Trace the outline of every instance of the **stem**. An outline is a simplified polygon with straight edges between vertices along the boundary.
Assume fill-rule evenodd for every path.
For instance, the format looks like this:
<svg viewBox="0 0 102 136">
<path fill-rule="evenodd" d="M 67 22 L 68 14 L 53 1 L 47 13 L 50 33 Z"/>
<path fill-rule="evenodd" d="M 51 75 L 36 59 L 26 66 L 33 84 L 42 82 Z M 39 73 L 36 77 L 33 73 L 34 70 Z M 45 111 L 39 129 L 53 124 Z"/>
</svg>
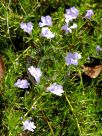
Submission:
<svg viewBox="0 0 102 136">
<path fill-rule="evenodd" d="M 43 111 L 42 112 L 42 113 L 50 129 L 52 134 L 52 136 L 54 136 L 54 134 L 53 130 L 51 126 L 51 124 L 48 120 Z"/>
<path fill-rule="evenodd" d="M 42 93 L 43 94 L 39 97 L 38 98 L 35 102 L 34 100 L 34 102 L 30 108 L 26 113 L 24 116 L 25 118 L 27 116 L 32 109 L 32 107 L 34 107 L 36 103 L 37 103 L 39 99 L 41 99 L 42 96 L 46 94 L 44 93 L 46 92 Z M 52 136 L 54 136 L 54 134 L 53 130 L 51 126 L 51 124 L 48 120 L 43 111 L 41 111 L 49 127 L 51 131 Z"/>
<path fill-rule="evenodd" d="M 42 98 L 41 97 L 45 94 L 43 92 L 42 95 L 40 97 L 39 96 L 37 100 L 33 102 L 32 106 L 30 108 L 26 113 L 24 116 L 25 118 L 27 116 L 32 109 L 32 107 L 34 107 L 38 100 Z"/>
<path fill-rule="evenodd" d="M 11 43 L 15 50 L 15 47 L 12 41 L 10 33 L 9 24 L 8 11 L 7 12 L 7 28 L 8 30 L 7 31 L 8 37 Z"/>
<path fill-rule="evenodd" d="M 21 0 L 18 1 L 21 8 L 25 15 L 26 15 L 26 12 L 23 7 L 20 1 Z"/>
<path fill-rule="evenodd" d="M 76 121 L 77 127 L 79 131 L 79 135 L 82 136 L 80 126 L 78 122 L 78 120 L 74 112 L 74 110 L 65 92 L 65 97 L 68 103 L 73 114 Z"/>
</svg>

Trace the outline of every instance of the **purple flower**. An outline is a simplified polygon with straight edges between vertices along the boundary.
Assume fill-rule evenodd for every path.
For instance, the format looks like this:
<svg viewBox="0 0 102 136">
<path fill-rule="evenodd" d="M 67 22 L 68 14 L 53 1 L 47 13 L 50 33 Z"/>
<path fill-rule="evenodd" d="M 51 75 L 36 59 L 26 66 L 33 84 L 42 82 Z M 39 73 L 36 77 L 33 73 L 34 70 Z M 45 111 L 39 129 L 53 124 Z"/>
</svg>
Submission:
<svg viewBox="0 0 102 136">
<path fill-rule="evenodd" d="M 62 26 L 61 30 L 63 30 L 67 33 L 66 34 L 69 32 L 72 33 L 72 29 L 73 29 L 77 28 L 77 24 L 74 23 L 72 26 L 68 27 L 68 24 L 66 24 L 63 26 Z"/>
<path fill-rule="evenodd" d="M 90 19 L 94 13 L 93 10 L 89 9 L 91 10 L 86 10 L 86 16 L 85 14 L 84 18 Z"/>
<path fill-rule="evenodd" d="M 76 19 L 79 13 L 79 9 L 78 11 L 75 7 L 71 7 L 70 9 L 66 9 L 66 11 L 65 18 L 66 18 L 65 22 L 68 23 L 68 22 L 74 20 L 72 19 Z"/>
<path fill-rule="evenodd" d="M 41 36 L 44 37 L 46 37 L 48 39 L 54 38 L 55 36 L 56 35 L 52 33 L 48 28 L 49 27 L 43 27 L 41 32 Z"/>
<path fill-rule="evenodd" d="M 66 35 L 68 32 L 72 33 L 72 31 L 68 26 L 66 23 L 64 26 L 62 26 L 61 30 L 65 31 Z"/>
<path fill-rule="evenodd" d="M 22 89 L 27 89 L 29 87 L 30 83 L 27 83 L 29 82 L 25 79 L 20 80 L 22 79 L 18 79 L 16 83 L 15 82 L 14 86 Z"/>
<path fill-rule="evenodd" d="M 23 123 L 23 130 L 28 130 L 34 132 L 34 129 L 37 127 L 33 124 L 35 123 L 30 121 L 31 120 L 27 120 L 21 123 Z"/>
<path fill-rule="evenodd" d="M 52 18 L 48 15 L 44 17 L 44 16 L 41 17 L 41 21 L 43 22 L 39 22 L 39 26 L 41 27 L 46 26 L 52 26 Z"/>
<path fill-rule="evenodd" d="M 69 52 L 67 56 L 65 58 L 66 64 L 69 65 L 73 64 L 74 65 L 78 65 L 78 60 L 81 59 L 81 55 L 76 52 L 73 53 Z"/>
<path fill-rule="evenodd" d="M 40 77 L 42 76 L 42 72 L 41 72 L 40 68 L 36 68 L 32 66 L 31 65 L 28 69 L 28 70 L 30 73 L 35 79 L 38 84 L 40 81 Z"/>
<path fill-rule="evenodd" d="M 33 24 L 30 22 L 26 23 L 22 22 L 20 24 L 21 29 L 22 29 L 26 32 L 30 34 L 31 34 L 33 28 Z"/>
<path fill-rule="evenodd" d="M 49 87 L 47 87 L 47 91 L 51 91 L 50 92 L 59 96 L 61 96 L 64 91 L 63 90 L 63 86 L 61 85 L 56 84 L 58 83 L 54 83 Z"/>
<path fill-rule="evenodd" d="M 97 44 L 96 51 L 102 51 L 102 49 L 99 44 L 98 46 Z"/>
</svg>

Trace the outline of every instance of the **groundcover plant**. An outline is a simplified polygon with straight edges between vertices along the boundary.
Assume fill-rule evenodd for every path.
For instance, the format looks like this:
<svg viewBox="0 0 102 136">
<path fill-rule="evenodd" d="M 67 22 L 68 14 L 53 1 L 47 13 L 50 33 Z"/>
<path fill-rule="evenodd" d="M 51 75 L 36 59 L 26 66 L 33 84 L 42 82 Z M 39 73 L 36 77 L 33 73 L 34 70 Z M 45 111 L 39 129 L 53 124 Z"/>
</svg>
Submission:
<svg viewBox="0 0 102 136">
<path fill-rule="evenodd" d="M 1 0 L 0 3 L 0 136 L 102 136 L 102 63 L 102 2 L 94 0 L 78 1 L 80 0 L 46 0 Z"/>
</svg>

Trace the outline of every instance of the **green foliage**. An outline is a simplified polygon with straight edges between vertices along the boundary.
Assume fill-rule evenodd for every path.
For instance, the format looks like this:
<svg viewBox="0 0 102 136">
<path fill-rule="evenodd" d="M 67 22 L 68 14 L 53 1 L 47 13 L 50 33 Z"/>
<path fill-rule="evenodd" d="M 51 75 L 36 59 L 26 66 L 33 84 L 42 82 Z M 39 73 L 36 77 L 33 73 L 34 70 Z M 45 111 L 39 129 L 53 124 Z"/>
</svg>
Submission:
<svg viewBox="0 0 102 136">
<path fill-rule="evenodd" d="M 102 12 L 100 4 L 94 0 L 79 1 L 79 0 L 73 1 L 75 0 L 39 0 L 10 0 L 8 1 L 4 0 L 0 0 L 0 53 L 4 58 L 6 70 L 3 82 L 0 86 L 0 103 L 1 107 L 0 114 L 1 115 L 0 120 L 1 124 L 0 131 L 0 136 L 18 136 L 22 135 L 27 136 L 33 135 L 38 136 L 82 136 L 102 136 L 102 95 L 101 91 L 102 85 L 102 73 L 96 79 L 91 79 L 83 75 L 81 68 L 81 66 L 88 62 L 87 58 L 90 57 L 92 62 L 97 59 L 102 65 L 102 53 L 97 54 L 96 49 L 97 45 L 102 45 L 102 22 L 102 17 L 101 19 Z M 61 31 L 61 27 L 65 24 L 64 19 L 64 12 L 65 8 L 71 6 L 76 6 L 79 10 L 79 14 L 78 18 L 74 22 L 78 24 L 78 29 L 66 35 Z M 49 28 L 56 34 L 55 38 L 51 40 L 44 38 L 40 36 L 41 29 L 38 25 L 40 19 L 42 15 L 50 15 L 53 21 L 53 25 Z M 79 62 L 79 66 L 66 66 L 65 61 L 65 57 L 69 51 L 74 52 L 78 52 L 82 54 L 82 58 Z M 28 74 L 27 69 L 31 65 L 36 67 L 40 67 L 42 72 L 43 72 L 40 83 L 37 85 L 32 77 Z M 63 85 L 64 90 L 64 94 L 60 97 L 50 93 L 45 90 L 53 82 Z M 24 133 L 22 130 L 22 121 L 25 121 L 26 119 L 30 119 L 30 116 L 34 122 L 36 126 L 34 133 L 26 131 Z M 14 84 L 19 78 L 26 79 L 31 83 L 30 89 L 24 90 L 14 87 Z M 27 35 L 20 27 L 20 22 L 27 22 L 32 21 L 34 29 L 33 27 L 32 35 Z M 94 9 L 94 15 L 91 20 L 82 19 L 87 9 Z M 32 62 L 27 58 L 32 58 Z M 23 120 L 19 120 L 22 116 Z"/>
</svg>

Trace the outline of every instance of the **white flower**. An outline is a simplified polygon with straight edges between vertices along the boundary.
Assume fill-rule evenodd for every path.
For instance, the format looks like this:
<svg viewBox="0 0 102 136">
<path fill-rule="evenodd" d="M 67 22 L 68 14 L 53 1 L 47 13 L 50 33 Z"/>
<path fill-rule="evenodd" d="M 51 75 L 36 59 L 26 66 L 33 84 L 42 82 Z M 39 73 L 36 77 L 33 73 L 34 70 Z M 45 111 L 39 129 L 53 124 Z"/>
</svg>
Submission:
<svg viewBox="0 0 102 136">
<path fill-rule="evenodd" d="M 30 121 L 31 120 L 27 120 L 21 123 L 23 123 L 23 130 L 28 130 L 34 132 L 34 129 L 37 127 L 33 124 L 35 123 Z"/>
<path fill-rule="evenodd" d="M 40 77 L 42 76 L 42 72 L 41 72 L 40 68 L 35 68 L 34 66 L 30 66 L 28 69 L 28 70 L 30 73 L 35 79 L 38 84 L 40 81 Z"/>
<path fill-rule="evenodd" d="M 22 89 L 27 89 L 29 87 L 30 83 L 27 83 L 29 82 L 25 79 L 20 80 L 22 79 L 18 79 L 16 83 L 15 82 L 14 86 Z"/>
<path fill-rule="evenodd" d="M 41 32 L 41 36 L 44 37 L 46 37 L 48 39 L 54 38 L 55 36 L 56 35 L 52 33 L 48 28 L 49 27 L 43 27 Z"/>
<path fill-rule="evenodd" d="M 77 24 L 75 22 L 71 27 L 70 25 L 70 29 L 74 29 L 77 28 Z"/>
<path fill-rule="evenodd" d="M 58 83 L 54 83 L 49 87 L 47 87 L 47 91 L 51 91 L 50 92 L 59 96 L 61 96 L 64 91 L 63 90 L 63 86 L 61 85 L 56 84 Z"/>
</svg>

